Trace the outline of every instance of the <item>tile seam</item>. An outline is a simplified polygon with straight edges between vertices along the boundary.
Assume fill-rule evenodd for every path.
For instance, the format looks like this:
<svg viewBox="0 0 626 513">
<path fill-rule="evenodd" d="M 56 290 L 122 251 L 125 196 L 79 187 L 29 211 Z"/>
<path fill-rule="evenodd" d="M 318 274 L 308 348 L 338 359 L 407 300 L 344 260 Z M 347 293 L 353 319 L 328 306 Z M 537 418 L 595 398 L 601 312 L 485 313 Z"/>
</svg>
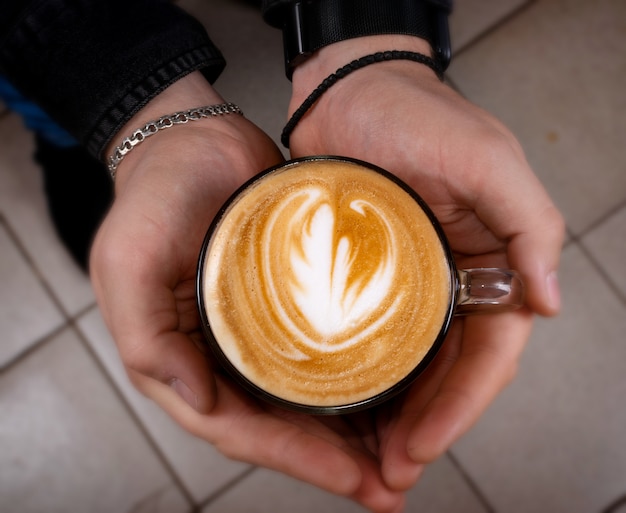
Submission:
<svg viewBox="0 0 626 513">
<path fill-rule="evenodd" d="M 172 480 L 172 484 L 178 488 L 190 508 L 194 511 L 197 504 L 191 492 L 187 487 L 183 480 L 149 431 L 141 418 L 134 409 L 97 353 L 90 344 L 86 335 L 77 323 L 81 316 L 79 316 L 67 322 L 79 339 L 81 344 L 95 364 L 105 381 L 128 414 L 130 419 L 137 428 L 151 450 L 157 459 L 163 466 L 166 473 Z"/>
<path fill-rule="evenodd" d="M 453 453 L 452 451 L 449 451 L 445 454 L 452 464 L 459 473 L 471 491 L 474 496 L 480 503 L 486 513 L 496 513 L 496 509 L 494 508 L 484 492 L 478 485 L 476 481 L 471 477 L 469 473 Z"/>
<path fill-rule="evenodd" d="M 470 50 L 480 42 L 490 36 L 494 32 L 498 30 L 520 14 L 534 5 L 539 0 L 528 0 L 496 20 L 495 19 L 494 23 L 485 28 L 459 47 L 453 51 L 453 59 L 458 56 Z"/>
<path fill-rule="evenodd" d="M 249 477 L 252 474 L 259 468 L 255 466 L 251 466 L 239 474 L 216 490 L 198 504 L 197 508 L 191 513 L 199 513 L 218 499 L 227 493 Z"/>
<path fill-rule="evenodd" d="M 594 269 L 600 276 L 603 282 L 608 286 L 611 291 L 623 305 L 626 305 L 626 295 L 621 291 L 619 286 L 613 281 L 608 271 L 604 267 L 595 257 L 587 247 L 583 241 L 576 239 L 573 241 Z"/>
</svg>

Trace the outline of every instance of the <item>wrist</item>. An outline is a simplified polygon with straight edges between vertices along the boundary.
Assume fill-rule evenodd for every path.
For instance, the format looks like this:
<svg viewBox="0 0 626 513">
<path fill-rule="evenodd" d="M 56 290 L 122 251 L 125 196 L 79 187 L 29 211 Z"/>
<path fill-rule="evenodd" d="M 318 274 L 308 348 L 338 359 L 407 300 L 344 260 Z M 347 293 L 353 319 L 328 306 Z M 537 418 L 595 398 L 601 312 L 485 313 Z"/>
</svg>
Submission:
<svg viewBox="0 0 626 513">
<path fill-rule="evenodd" d="M 318 50 L 294 70 L 294 80 L 315 74 L 315 78 L 323 78 L 349 62 L 365 55 L 383 51 L 396 50 L 403 50 L 421 53 L 432 57 L 432 50 L 429 43 L 424 39 L 413 36 L 390 34 L 388 35 L 379 35 L 365 36 L 333 43 Z"/>
<path fill-rule="evenodd" d="M 106 148 L 106 156 L 108 157 L 124 138 L 128 136 L 139 127 L 164 115 L 197 107 L 203 105 L 222 103 L 223 99 L 212 87 L 200 72 L 196 71 L 175 82 L 152 99 L 140 110 L 129 119 L 110 141 Z"/>
<path fill-rule="evenodd" d="M 140 110 L 130 118 L 114 136 L 105 149 L 105 157 L 108 161 L 109 157 L 122 142 L 134 132 L 141 127 L 164 116 L 206 105 L 220 104 L 224 102 L 221 96 L 213 89 L 200 72 L 193 72 L 179 80 L 153 98 Z M 148 147 L 149 143 L 138 145 L 137 151 L 130 152 L 124 160 L 125 167 L 130 167 L 129 163 L 139 158 L 141 154 Z"/>
<path fill-rule="evenodd" d="M 292 94 L 290 108 L 290 112 L 294 111 L 315 88 L 327 77 L 343 66 L 366 55 L 393 50 L 401 50 L 419 53 L 432 57 L 432 49 L 426 40 L 412 36 L 391 34 L 389 35 L 381 35 L 367 36 L 338 42 L 320 49 L 295 69 L 292 81 Z M 414 63 L 394 61 L 396 62 L 380 63 L 374 66 L 401 66 L 420 67 Z M 435 77 L 431 69 L 423 66 L 423 73 Z"/>
</svg>

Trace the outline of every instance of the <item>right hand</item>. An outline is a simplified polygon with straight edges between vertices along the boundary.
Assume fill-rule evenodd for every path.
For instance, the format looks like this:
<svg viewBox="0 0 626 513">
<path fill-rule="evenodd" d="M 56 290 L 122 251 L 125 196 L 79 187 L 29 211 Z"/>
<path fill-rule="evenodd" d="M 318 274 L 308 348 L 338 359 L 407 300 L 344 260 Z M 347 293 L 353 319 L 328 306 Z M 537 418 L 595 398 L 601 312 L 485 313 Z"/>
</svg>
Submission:
<svg viewBox="0 0 626 513">
<path fill-rule="evenodd" d="M 343 155 L 371 162 L 399 176 L 423 197 L 440 220 L 460 268 L 483 267 L 513 268 L 521 273 L 527 287 L 526 307 L 511 313 L 457 318 L 437 358 L 404 396 L 392 402 L 391 409 L 383 408 L 372 439 L 376 439 L 386 484 L 395 490 L 406 490 L 415 484 L 424 465 L 437 459 L 476 422 L 482 413 L 514 376 L 519 358 L 529 338 L 534 315 L 555 316 L 559 309 L 559 292 L 556 278 L 564 234 L 563 218 L 530 167 L 516 138 L 502 123 L 440 81 L 428 67 L 411 61 L 396 60 L 372 64 L 345 76 L 326 91 L 301 120 L 291 135 L 290 146 L 293 157 L 317 154 Z M 295 70 L 290 112 L 294 112 L 308 95 L 333 72 L 358 57 L 390 49 L 430 52 L 427 42 L 414 37 L 387 35 L 349 39 L 323 48 Z"/>
</svg>

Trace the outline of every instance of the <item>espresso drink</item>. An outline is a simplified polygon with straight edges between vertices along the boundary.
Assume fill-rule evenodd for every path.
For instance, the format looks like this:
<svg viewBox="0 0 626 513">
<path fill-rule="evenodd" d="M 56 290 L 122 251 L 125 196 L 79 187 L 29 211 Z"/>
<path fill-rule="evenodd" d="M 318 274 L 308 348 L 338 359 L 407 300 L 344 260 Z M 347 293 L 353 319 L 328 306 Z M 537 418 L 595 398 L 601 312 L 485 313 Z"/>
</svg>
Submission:
<svg viewBox="0 0 626 513">
<path fill-rule="evenodd" d="M 223 211 L 202 259 L 200 290 L 211 342 L 216 345 L 221 359 L 261 390 L 290 403 L 318 407 L 350 405 L 384 394 L 411 375 L 428 354 L 432 358 L 433 347 L 450 315 L 453 285 L 448 253 L 430 219 L 414 196 L 387 176 L 355 162 L 336 159 L 314 159 L 294 162 L 270 172 L 253 184 Z"/>
</svg>

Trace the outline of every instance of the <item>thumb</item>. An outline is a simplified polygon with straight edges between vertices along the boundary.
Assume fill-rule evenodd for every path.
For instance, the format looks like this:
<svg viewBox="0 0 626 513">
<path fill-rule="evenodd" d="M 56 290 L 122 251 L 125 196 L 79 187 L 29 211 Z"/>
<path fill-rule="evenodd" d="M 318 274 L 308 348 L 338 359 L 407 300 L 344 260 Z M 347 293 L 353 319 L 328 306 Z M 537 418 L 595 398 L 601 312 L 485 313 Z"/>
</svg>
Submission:
<svg viewBox="0 0 626 513">
<path fill-rule="evenodd" d="M 563 218 L 539 180 L 525 163 L 517 163 L 518 169 L 510 169 L 510 173 L 504 173 L 500 170 L 490 182 L 485 194 L 476 204 L 480 206 L 477 213 L 483 222 L 498 236 L 508 241 L 507 254 L 509 265 L 521 274 L 526 286 L 526 303 L 532 310 L 541 315 L 548 316 L 556 315 L 560 309 L 560 296 L 558 280 L 558 271 L 561 252 L 565 234 L 565 227 Z"/>
<path fill-rule="evenodd" d="M 516 234 L 510 241 L 508 252 L 508 258 L 514 268 L 518 269 L 527 285 L 527 304 L 534 311 L 541 315 L 548 316 L 556 315 L 560 309 L 560 291 L 558 277 L 559 262 L 564 236 L 564 231 L 560 214 L 552 207 L 541 212 L 536 210 L 534 220 L 528 220 L 535 222 L 526 231 Z"/>
<path fill-rule="evenodd" d="M 114 244 L 105 244 L 96 239 L 91 259 L 91 280 L 101 313 L 116 343 L 120 357 L 133 384 L 145 394 L 135 375 L 142 375 L 167 385 L 173 389 L 183 401 L 200 413 L 208 413 L 215 403 L 216 387 L 211 366 L 200 344 L 195 342 L 194 337 L 198 336 L 194 294 L 190 284 L 184 293 L 162 284 L 172 280 L 159 274 L 163 272 L 164 265 L 146 266 L 132 264 L 136 260 L 145 261 L 144 257 L 129 258 L 129 253 L 113 250 Z"/>
<path fill-rule="evenodd" d="M 154 336 L 138 343 L 128 343 L 125 338 L 118 341 L 118 346 L 122 360 L 129 376 L 135 387 L 147 395 L 141 380 L 136 379 L 137 375 L 148 377 L 167 385 L 188 405 L 201 414 L 209 413 L 213 409 L 216 399 L 216 387 L 214 377 L 208 361 L 204 354 L 188 335 L 178 332 L 169 332 Z"/>
</svg>

